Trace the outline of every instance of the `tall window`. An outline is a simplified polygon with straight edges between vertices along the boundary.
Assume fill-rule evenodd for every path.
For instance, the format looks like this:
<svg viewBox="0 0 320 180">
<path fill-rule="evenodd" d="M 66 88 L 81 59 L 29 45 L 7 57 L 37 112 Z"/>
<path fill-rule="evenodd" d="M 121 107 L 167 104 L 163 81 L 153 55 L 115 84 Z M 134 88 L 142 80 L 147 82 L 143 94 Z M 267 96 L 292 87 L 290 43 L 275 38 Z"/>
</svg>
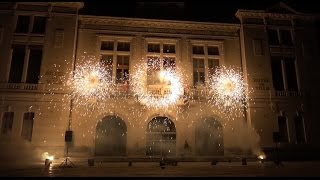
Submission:
<svg viewBox="0 0 320 180">
<path fill-rule="evenodd" d="M 117 57 L 117 62 L 116 79 L 116 83 L 123 83 L 129 80 L 129 56 L 125 56 L 119 55 Z"/>
<path fill-rule="evenodd" d="M 101 57 L 100 62 L 105 66 L 111 77 L 115 77 L 115 83 L 120 84 L 122 84 L 127 82 L 129 78 L 129 73 L 130 51 L 130 42 L 124 41 L 110 40 L 106 40 L 108 41 L 102 41 L 101 44 L 100 49 Z"/>
<path fill-rule="evenodd" d="M 298 143 L 302 143 L 306 142 L 305 135 L 305 131 L 303 117 L 301 116 L 296 116 L 294 119 L 295 128 L 296 136 L 296 142 Z"/>
<path fill-rule="evenodd" d="M 30 46 L 30 52 L 29 57 L 27 74 L 26 79 L 26 83 L 30 83 L 37 84 L 39 80 L 41 63 L 42 59 L 42 46 Z"/>
<path fill-rule="evenodd" d="M 192 47 L 193 71 L 193 80 L 194 86 L 203 85 L 205 84 L 206 80 L 209 80 L 215 72 L 216 70 L 219 66 L 220 56 L 219 47 L 214 45 L 209 45 L 205 44 L 203 45 L 193 45 Z"/>
<path fill-rule="evenodd" d="M 283 57 L 276 56 L 272 56 L 271 59 L 272 73 L 273 83 L 275 90 L 280 91 L 286 90 L 289 91 L 298 91 L 298 87 L 296 70 L 295 63 L 295 58 L 287 57 L 283 58 Z"/>
<path fill-rule="evenodd" d="M 269 44 L 272 45 L 279 45 L 292 46 L 293 44 L 293 40 L 291 32 L 291 30 L 287 29 L 268 29 L 268 36 Z"/>
<path fill-rule="evenodd" d="M 160 83 L 160 79 L 159 77 L 161 69 L 161 59 L 160 59 L 156 57 L 147 57 L 147 84 L 149 85 L 158 84 Z"/>
<path fill-rule="evenodd" d="M 12 54 L 11 64 L 9 78 L 8 82 L 11 83 L 20 83 L 22 79 L 22 75 L 23 71 L 25 54 L 25 45 L 13 45 L 12 48 L 13 51 Z"/>
<path fill-rule="evenodd" d="M 163 156 L 161 157 L 175 155 L 176 153 L 176 130 L 175 125 L 173 121 L 166 117 L 154 117 L 148 124 L 147 130 L 146 133 L 146 155 L 153 156 Z"/>
<path fill-rule="evenodd" d="M 208 69 L 209 77 L 212 77 L 219 66 L 219 59 L 208 59 Z"/>
<path fill-rule="evenodd" d="M 12 48 L 13 51 L 12 54 L 11 64 L 9 78 L 8 82 L 11 83 L 19 83 L 24 82 L 28 83 L 37 84 L 39 80 L 40 72 L 42 57 L 42 46 L 34 45 L 29 46 L 21 45 L 13 45 Z M 29 56 L 25 60 L 25 56 L 27 51 L 29 51 Z M 25 65 L 27 70 L 26 73 L 25 71 L 24 73 Z"/>
<path fill-rule="evenodd" d="M 13 123 L 14 113 L 12 112 L 4 112 L 1 125 L 1 132 L 2 134 L 6 134 L 12 131 Z"/>
<path fill-rule="evenodd" d="M 27 140 L 30 141 L 32 140 L 32 135 L 34 119 L 34 113 L 32 112 L 27 112 L 29 113 L 24 113 L 23 122 L 23 124 L 21 134 L 22 137 Z"/>
<path fill-rule="evenodd" d="M 113 69 L 113 55 L 101 55 L 101 57 L 100 61 L 102 65 L 103 66 L 104 66 L 107 72 L 110 76 L 111 77 L 112 77 Z"/>
<path fill-rule="evenodd" d="M 205 59 L 195 58 L 193 60 L 193 77 L 195 87 L 196 85 L 200 85 L 205 83 L 205 79 L 204 60 Z"/>
<path fill-rule="evenodd" d="M 147 43 L 147 63 L 148 67 L 147 72 L 147 84 L 150 85 L 154 85 L 162 83 L 168 83 L 166 82 L 162 82 L 160 78 L 160 71 L 165 70 L 175 70 L 176 64 L 176 45 L 173 43 L 162 42 L 158 41 L 160 42 L 151 42 Z"/>
<path fill-rule="evenodd" d="M 44 34 L 45 32 L 46 24 L 46 20 L 47 18 L 43 16 L 33 16 L 19 15 L 17 21 L 15 32 L 18 33 L 29 33 L 40 34 Z"/>
<path fill-rule="evenodd" d="M 279 134 L 279 142 L 288 142 L 288 133 L 287 124 L 287 120 L 285 116 L 278 116 L 278 120 Z"/>
<path fill-rule="evenodd" d="M 284 60 L 285 64 L 285 68 L 287 81 L 288 90 L 291 91 L 298 91 L 297 77 L 295 63 L 295 58 L 285 58 Z"/>
</svg>

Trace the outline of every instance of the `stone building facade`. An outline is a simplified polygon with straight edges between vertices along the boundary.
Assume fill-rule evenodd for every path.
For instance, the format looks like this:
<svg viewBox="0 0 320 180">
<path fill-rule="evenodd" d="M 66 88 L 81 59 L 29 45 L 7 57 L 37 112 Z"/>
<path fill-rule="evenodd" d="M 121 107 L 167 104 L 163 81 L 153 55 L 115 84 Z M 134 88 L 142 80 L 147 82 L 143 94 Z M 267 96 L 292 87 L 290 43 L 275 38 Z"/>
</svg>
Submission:
<svg viewBox="0 0 320 180">
<path fill-rule="evenodd" d="M 318 46 L 316 30 L 314 25 L 317 17 L 300 13 L 281 3 L 265 11 L 245 10 L 238 10 L 235 15 L 241 23 L 218 23 L 111 17 L 102 16 L 80 15 L 79 11 L 85 4 L 73 2 L 49 2 L 41 3 L 20 2 L 18 3 L 1 3 L 0 33 L 1 63 L 0 69 L 1 123 L 1 136 L 22 137 L 33 146 L 59 156 L 63 156 L 65 145 L 70 144 L 70 153 L 76 156 L 147 157 L 171 156 L 176 157 L 210 157 L 252 153 L 256 155 L 274 147 L 276 139 L 282 149 L 315 148 L 319 145 L 317 140 L 319 136 L 316 109 L 318 103 L 319 75 L 317 70 Z M 126 74 L 134 74 L 137 70 L 137 65 L 150 57 L 160 57 L 161 61 L 160 69 L 165 68 L 165 63 L 174 64 L 175 68 L 182 70 L 182 78 L 186 99 L 179 100 L 176 105 L 166 109 L 147 108 L 136 100 L 140 97 L 134 97 L 130 84 L 122 79 Z M 70 92 L 63 84 L 72 69 L 89 59 L 106 62 L 119 97 L 108 97 L 101 106 L 78 105 L 65 96 Z M 226 118 L 216 107 L 208 105 L 208 83 L 213 68 L 223 65 L 237 67 L 242 70 L 249 89 L 254 89 L 250 94 L 245 116 Z M 72 142 L 65 142 L 66 130 L 72 131 Z M 163 86 L 153 86 L 160 91 Z"/>
</svg>

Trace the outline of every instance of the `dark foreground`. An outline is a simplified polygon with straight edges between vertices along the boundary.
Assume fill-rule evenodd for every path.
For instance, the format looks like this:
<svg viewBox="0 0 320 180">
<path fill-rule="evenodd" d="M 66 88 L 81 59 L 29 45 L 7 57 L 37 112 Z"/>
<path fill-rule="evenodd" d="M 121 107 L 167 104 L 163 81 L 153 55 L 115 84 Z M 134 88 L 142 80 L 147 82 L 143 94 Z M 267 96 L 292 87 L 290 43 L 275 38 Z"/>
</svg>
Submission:
<svg viewBox="0 0 320 180">
<path fill-rule="evenodd" d="M 44 177 L 94 177 L 131 177 L 135 176 L 146 177 L 180 176 L 191 177 L 230 176 L 257 177 L 320 177 L 320 162 L 282 162 L 282 166 L 276 165 L 272 162 L 247 162 L 247 165 L 244 165 L 240 162 L 220 162 L 213 166 L 210 162 L 179 162 L 177 166 L 166 165 L 164 168 L 161 168 L 158 162 L 141 162 L 133 163 L 132 166 L 125 162 L 105 163 L 95 163 L 94 166 L 88 166 L 87 162 L 81 161 L 72 163 L 76 166 L 74 167 L 60 167 L 62 160 L 55 160 L 50 167 L 46 167 L 43 162 L 28 164 L 27 162 L 16 165 L 8 163 L 2 163 L 0 167 L 0 177 L 35 177 L 39 176 Z"/>
</svg>

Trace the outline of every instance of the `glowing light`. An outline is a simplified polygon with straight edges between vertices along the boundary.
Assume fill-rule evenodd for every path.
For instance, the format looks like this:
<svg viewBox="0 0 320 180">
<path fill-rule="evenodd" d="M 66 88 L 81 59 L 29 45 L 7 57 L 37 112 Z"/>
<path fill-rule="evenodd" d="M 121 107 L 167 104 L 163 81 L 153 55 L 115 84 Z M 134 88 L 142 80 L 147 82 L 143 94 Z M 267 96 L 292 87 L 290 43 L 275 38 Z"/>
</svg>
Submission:
<svg viewBox="0 0 320 180">
<path fill-rule="evenodd" d="M 262 160 L 266 159 L 266 155 L 262 154 L 257 157 L 257 158 L 261 160 Z"/>
<path fill-rule="evenodd" d="M 210 102 L 215 106 L 223 113 L 228 116 L 234 115 L 237 116 L 241 114 L 243 115 L 242 110 L 247 104 L 248 92 L 246 91 L 247 85 L 244 80 L 241 71 L 232 68 L 228 68 L 224 66 L 220 66 L 222 67 L 217 68 L 214 74 L 210 78 L 209 86 L 210 88 L 209 92 L 211 96 Z"/>
<path fill-rule="evenodd" d="M 132 75 L 132 79 L 131 84 L 134 95 L 138 97 L 138 101 L 149 108 L 153 107 L 154 108 L 165 108 L 170 106 L 176 104 L 178 100 L 183 94 L 183 87 L 181 77 L 179 73 L 176 69 L 172 68 L 167 68 L 164 70 L 156 70 L 156 72 L 154 67 L 158 67 L 160 59 L 157 59 L 156 61 L 145 63 L 146 62 L 138 63 L 135 67 L 136 71 Z M 160 80 L 156 83 L 148 83 L 150 80 L 150 74 L 157 72 L 157 76 L 152 76 L 151 82 L 157 78 Z"/>
<path fill-rule="evenodd" d="M 49 153 L 48 152 L 44 152 L 42 155 L 42 159 L 44 160 L 49 159 L 51 161 L 55 160 L 54 159 L 54 155 L 49 155 Z"/>
<path fill-rule="evenodd" d="M 90 103 L 94 103 L 99 100 L 103 100 L 110 96 L 111 90 L 111 76 L 103 65 L 103 64 L 98 62 L 94 62 L 90 60 L 76 66 L 75 70 L 68 80 L 66 85 L 70 86 L 72 92 L 71 96 L 80 102 Z"/>
</svg>

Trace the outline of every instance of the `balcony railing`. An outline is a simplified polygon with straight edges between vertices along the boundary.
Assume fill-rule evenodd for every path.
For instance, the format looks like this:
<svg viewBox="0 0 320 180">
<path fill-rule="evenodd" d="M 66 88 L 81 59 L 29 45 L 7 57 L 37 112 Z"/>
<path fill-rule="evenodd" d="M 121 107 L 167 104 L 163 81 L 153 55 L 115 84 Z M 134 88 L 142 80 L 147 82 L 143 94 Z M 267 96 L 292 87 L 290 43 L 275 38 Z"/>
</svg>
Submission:
<svg viewBox="0 0 320 180">
<path fill-rule="evenodd" d="M 11 90 L 19 90 L 36 91 L 43 90 L 44 85 L 42 84 L 33 84 L 17 83 L 0 83 L 0 89 Z"/>
<path fill-rule="evenodd" d="M 291 97 L 295 97 L 302 96 L 302 92 L 300 91 L 274 91 L 274 95 L 280 97 L 278 96 L 282 96 L 289 97 L 287 96 Z"/>
<path fill-rule="evenodd" d="M 0 83 L 0 90 L 3 91 L 3 90 L 8 91 L 24 91 L 39 92 L 50 91 L 48 85 L 45 89 L 45 84 L 36 84 L 16 83 Z M 203 86 L 199 87 L 194 87 L 187 89 L 185 89 L 184 94 L 190 99 L 204 99 L 209 97 L 210 96 L 209 91 L 211 90 L 207 87 Z M 149 86 L 147 89 L 148 93 L 154 96 L 158 97 L 166 95 L 171 93 L 171 89 L 170 86 L 159 86 L 153 85 L 155 86 Z M 303 92 L 299 91 L 269 91 L 269 94 L 265 93 L 261 94 L 263 96 L 286 97 L 298 97 L 303 96 Z M 129 85 L 125 84 L 117 84 L 115 87 L 114 91 L 119 93 L 117 95 L 128 97 L 126 96 L 132 96 L 133 94 L 132 90 Z M 63 90 L 64 89 L 57 90 L 58 88 L 55 90 L 67 93 L 67 89 Z M 259 92 L 255 92 L 253 94 L 257 93 Z M 60 85 L 57 87 L 61 87 Z"/>
</svg>

